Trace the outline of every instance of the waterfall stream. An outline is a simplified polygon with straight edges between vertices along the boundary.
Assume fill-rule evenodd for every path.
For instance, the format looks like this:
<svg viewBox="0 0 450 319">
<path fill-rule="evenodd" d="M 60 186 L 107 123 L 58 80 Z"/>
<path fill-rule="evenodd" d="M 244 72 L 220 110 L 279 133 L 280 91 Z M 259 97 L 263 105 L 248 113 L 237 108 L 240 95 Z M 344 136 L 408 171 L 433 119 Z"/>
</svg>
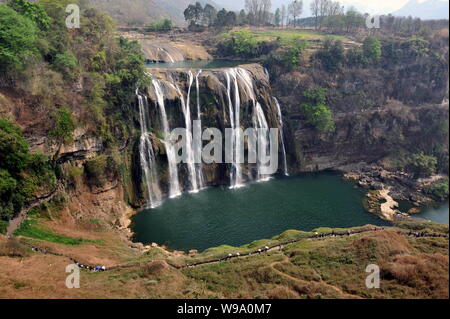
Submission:
<svg viewBox="0 0 450 319">
<path fill-rule="evenodd" d="M 281 107 L 278 100 L 274 97 L 273 98 L 277 107 L 277 112 L 279 124 L 280 136 L 283 154 L 284 170 L 284 175 L 289 176 L 288 168 L 287 163 L 287 158 L 285 145 L 284 132 L 284 124 L 282 116 Z"/>
<path fill-rule="evenodd" d="M 148 205 L 152 208 L 158 207 L 161 203 L 162 194 L 159 186 L 159 182 L 156 167 L 156 161 L 152 143 L 150 140 L 147 122 L 148 116 L 146 116 L 148 108 L 148 102 L 147 97 L 142 97 L 136 89 L 136 94 L 138 99 L 139 113 L 139 118 L 141 130 L 141 134 L 139 148 L 142 169 L 144 173 L 145 182 L 147 190 L 148 201 Z"/>
<path fill-rule="evenodd" d="M 192 125 L 190 105 L 190 97 L 192 85 L 194 80 L 193 74 L 190 70 L 188 73 L 189 78 L 188 85 L 188 89 L 186 98 L 186 102 L 184 99 L 184 96 L 176 82 L 172 82 L 178 93 L 179 94 L 185 121 L 186 135 L 186 150 L 185 161 L 187 164 L 190 176 L 191 192 L 198 192 L 199 190 L 197 180 L 196 166 L 194 160 L 193 142 L 192 135 Z"/>
<path fill-rule="evenodd" d="M 197 110 L 197 120 L 200 127 L 200 131 L 202 129 L 201 114 L 200 96 L 199 77 L 203 70 L 199 70 L 199 71 L 196 75 L 195 79 L 196 85 Z M 197 183 L 199 188 L 201 189 L 205 188 L 204 183 L 203 165 L 201 162 L 201 157 L 198 164 L 197 162 Z M 196 154 L 200 155 L 202 151 L 201 149 L 202 143 L 198 143 L 198 148 L 195 150 Z"/>
<path fill-rule="evenodd" d="M 162 89 L 158 80 L 153 79 L 152 83 L 155 89 L 155 93 L 157 97 L 157 104 L 160 110 L 163 129 L 164 138 L 163 142 L 165 146 L 168 160 L 169 173 L 170 179 L 169 183 L 170 185 L 169 196 L 173 198 L 181 195 L 181 190 L 179 182 L 178 171 L 176 160 L 176 156 L 174 148 L 173 143 L 170 139 L 170 129 L 166 111 L 165 106 L 164 95 Z"/>
</svg>

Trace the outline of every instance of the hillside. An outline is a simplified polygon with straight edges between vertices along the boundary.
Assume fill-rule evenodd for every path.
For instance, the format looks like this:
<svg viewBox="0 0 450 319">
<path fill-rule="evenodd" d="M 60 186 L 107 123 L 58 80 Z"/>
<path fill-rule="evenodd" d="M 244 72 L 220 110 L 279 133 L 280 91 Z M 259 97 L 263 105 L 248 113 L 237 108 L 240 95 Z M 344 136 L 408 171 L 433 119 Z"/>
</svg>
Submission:
<svg viewBox="0 0 450 319">
<path fill-rule="evenodd" d="M 407 16 L 418 17 L 425 20 L 438 19 L 449 19 L 449 2 L 440 0 L 429 0 L 422 2 L 417 1 L 419 0 L 411 0 L 402 8 L 397 11 L 393 12 L 393 15 L 400 16 Z"/>
<path fill-rule="evenodd" d="M 107 13 L 117 20 L 120 24 L 141 25 L 159 20 L 165 18 L 169 18 L 177 25 L 181 26 L 185 24 L 183 13 L 184 9 L 191 3 L 196 1 L 190 0 L 167 0 L 163 1 L 153 0 L 129 0 L 125 7 L 122 0 L 87 0 L 90 5 Z M 212 3 L 212 1 L 208 1 L 202 0 L 201 3 L 207 2 Z"/>
</svg>

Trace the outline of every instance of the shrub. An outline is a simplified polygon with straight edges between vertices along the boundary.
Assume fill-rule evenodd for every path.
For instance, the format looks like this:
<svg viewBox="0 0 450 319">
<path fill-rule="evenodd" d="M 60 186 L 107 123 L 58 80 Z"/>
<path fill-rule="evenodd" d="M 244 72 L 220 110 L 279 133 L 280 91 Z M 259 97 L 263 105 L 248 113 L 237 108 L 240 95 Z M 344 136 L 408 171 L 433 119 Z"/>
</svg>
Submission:
<svg viewBox="0 0 450 319">
<path fill-rule="evenodd" d="M 368 61 L 363 51 L 359 48 L 353 48 L 349 49 L 346 55 L 346 64 L 351 67 L 363 67 L 367 65 Z"/>
<path fill-rule="evenodd" d="M 85 172 L 88 179 L 91 185 L 94 185 L 99 187 L 103 186 L 106 180 L 105 175 L 105 171 L 107 167 L 107 157 L 103 155 L 102 155 L 88 161 L 85 165 Z"/>
<path fill-rule="evenodd" d="M 22 15 L 28 18 L 34 22 L 41 30 L 45 30 L 49 28 L 51 22 L 51 18 L 47 14 L 42 6 L 38 3 L 34 3 L 27 0 L 8 0 L 8 6 L 9 6 Z"/>
<path fill-rule="evenodd" d="M 41 187 L 50 189 L 54 187 L 56 183 L 56 179 L 53 166 L 49 161 L 47 157 L 41 154 L 29 154 L 29 147 L 27 142 L 23 137 L 20 128 L 5 120 L 0 120 L 0 220 L 6 220 L 15 216 L 22 208 L 26 201 L 31 199 L 36 191 Z"/>
<path fill-rule="evenodd" d="M 272 54 L 269 58 L 269 64 L 274 65 L 282 65 L 288 69 L 288 70 L 292 70 L 296 68 L 300 65 L 302 56 L 304 55 L 305 51 L 308 46 L 308 41 L 299 39 L 295 39 L 287 45 L 282 48 L 279 53 Z"/>
<path fill-rule="evenodd" d="M 433 156 L 426 155 L 423 153 L 419 153 L 411 156 L 408 161 L 407 168 L 411 173 L 413 173 L 416 178 L 424 177 L 428 177 L 435 173 L 437 168 L 437 159 Z"/>
<path fill-rule="evenodd" d="M 75 125 L 73 120 L 71 111 L 69 109 L 62 107 L 54 114 L 55 120 L 55 127 L 48 133 L 55 138 L 60 142 L 68 142 L 72 140 L 73 136 L 73 132 L 75 128 Z"/>
<path fill-rule="evenodd" d="M 333 132 L 335 129 L 335 125 L 332 113 L 329 109 L 325 104 L 325 99 L 326 89 L 321 88 L 317 88 L 304 92 L 303 96 L 306 101 L 301 105 L 301 109 L 308 123 L 314 126 L 317 131 L 321 133 Z"/>
<path fill-rule="evenodd" d="M 366 58 L 370 61 L 374 62 L 380 59 L 380 58 L 382 54 L 381 44 L 379 40 L 375 38 L 371 37 L 367 37 L 364 41 L 363 46 L 363 51 L 365 58 Z"/>
<path fill-rule="evenodd" d="M 238 31 L 231 31 L 224 34 L 223 38 L 219 44 L 219 51 L 227 55 L 242 57 L 251 57 L 255 55 L 257 50 L 258 44 L 257 40 L 253 36 L 251 32 L 247 29 L 243 29 Z"/>
<path fill-rule="evenodd" d="M 150 23 L 146 25 L 146 31 L 150 32 L 169 31 L 173 29 L 173 25 L 172 20 L 168 19 L 163 19 L 163 20 L 156 22 Z"/>
<path fill-rule="evenodd" d="M 38 30 L 35 24 L 30 20 L 3 4 L 0 4 L 0 72 L 11 72 L 11 74 L 14 72 L 22 71 L 25 65 L 30 58 L 34 57 L 36 53 L 35 46 L 37 39 Z"/>
<path fill-rule="evenodd" d="M 78 64 L 78 61 L 72 51 L 68 50 L 64 52 L 56 55 L 53 64 L 54 69 L 63 74 L 66 78 L 71 79 L 77 78 L 76 77 L 76 68 Z"/>
<path fill-rule="evenodd" d="M 345 59 L 343 43 L 340 40 L 326 39 L 323 44 L 321 49 L 316 53 L 315 58 L 320 61 L 325 70 L 329 72 L 337 72 L 340 70 Z"/>
<path fill-rule="evenodd" d="M 425 193 L 430 195 L 434 199 L 438 201 L 444 201 L 449 198 L 449 184 L 448 179 L 444 181 L 438 182 L 428 186 L 424 188 Z"/>
</svg>

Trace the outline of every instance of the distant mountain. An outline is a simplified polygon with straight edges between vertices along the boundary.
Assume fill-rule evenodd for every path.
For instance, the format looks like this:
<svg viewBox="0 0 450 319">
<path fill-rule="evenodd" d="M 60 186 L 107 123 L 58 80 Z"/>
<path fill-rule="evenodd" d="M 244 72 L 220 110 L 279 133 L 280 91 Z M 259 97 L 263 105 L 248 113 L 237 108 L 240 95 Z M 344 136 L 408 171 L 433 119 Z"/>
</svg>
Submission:
<svg viewBox="0 0 450 319">
<path fill-rule="evenodd" d="M 88 0 L 88 4 L 109 14 L 121 24 L 143 25 L 147 23 L 156 21 L 165 18 L 169 18 L 177 25 L 185 25 L 185 22 L 183 13 L 189 4 L 198 1 L 203 4 L 208 3 L 215 5 L 213 1 L 207 0 L 125 0 Z"/>
<path fill-rule="evenodd" d="M 416 17 L 420 18 L 424 20 L 435 19 L 449 19 L 449 2 L 441 0 L 428 0 L 424 2 L 420 2 L 417 0 L 410 0 L 405 6 L 397 11 L 391 13 L 396 16 L 409 16 Z"/>
</svg>

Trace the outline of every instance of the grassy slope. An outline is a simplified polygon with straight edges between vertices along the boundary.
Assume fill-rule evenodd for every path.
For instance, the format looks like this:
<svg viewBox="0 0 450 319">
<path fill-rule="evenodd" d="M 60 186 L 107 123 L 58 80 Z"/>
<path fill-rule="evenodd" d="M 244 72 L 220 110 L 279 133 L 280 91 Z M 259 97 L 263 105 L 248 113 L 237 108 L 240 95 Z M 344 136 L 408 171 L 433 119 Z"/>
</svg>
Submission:
<svg viewBox="0 0 450 319">
<path fill-rule="evenodd" d="M 252 34 L 260 41 L 267 41 L 276 40 L 277 38 L 281 38 L 282 42 L 288 42 L 294 39 L 299 38 L 310 41 L 319 40 L 323 40 L 328 37 L 334 38 L 335 39 L 339 39 L 343 41 L 348 41 L 348 39 L 342 36 L 334 35 L 329 35 L 318 32 L 311 30 L 274 29 L 273 29 L 264 29 L 260 30 L 252 30 Z"/>
<path fill-rule="evenodd" d="M 52 222 L 44 222 L 45 229 L 61 236 L 85 237 L 91 240 L 75 246 L 26 238 L 35 245 L 68 255 L 87 263 L 113 265 L 132 263 L 136 265 L 129 268 L 99 273 L 82 272 L 81 288 L 69 290 L 65 286 L 65 267 L 71 263 L 67 258 L 33 253 L 24 247 L 9 247 L 4 238 L 0 238 L 0 269 L 5 269 L 0 274 L 0 297 L 43 298 L 47 297 L 82 298 L 264 298 L 448 298 L 448 238 L 411 238 L 397 233 L 401 228 L 394 228 L 346 237 L 315 239 L 305 239 L 269 253 L 236 259 L 229 261 L 180 270 L 169 267 L 166 262 L 181 264 L 224 257 L 230 252 L 244 252 L 291 239 L 304 237 L 307 233 L 295 231 L 290 231 L 269 240 L 263 240 L 238 248 L 227 246 L 210 249 L 199 255 L 191 256 L 167 252 L 159 248 L 152 248 L 142 255 L 118 242 L 118 238 L 109 232 L 60 227 Z M 368 290 L 365 286 L 367 264 L 378 264 L 382 270 L 381 288 Z M 414 224 L 413 229 L 427 229 L 433 232 L 448 232 L 448 227 L 431 224 Z M 24 257 L 5 257 L 13 249 Z"/>
</svg>

